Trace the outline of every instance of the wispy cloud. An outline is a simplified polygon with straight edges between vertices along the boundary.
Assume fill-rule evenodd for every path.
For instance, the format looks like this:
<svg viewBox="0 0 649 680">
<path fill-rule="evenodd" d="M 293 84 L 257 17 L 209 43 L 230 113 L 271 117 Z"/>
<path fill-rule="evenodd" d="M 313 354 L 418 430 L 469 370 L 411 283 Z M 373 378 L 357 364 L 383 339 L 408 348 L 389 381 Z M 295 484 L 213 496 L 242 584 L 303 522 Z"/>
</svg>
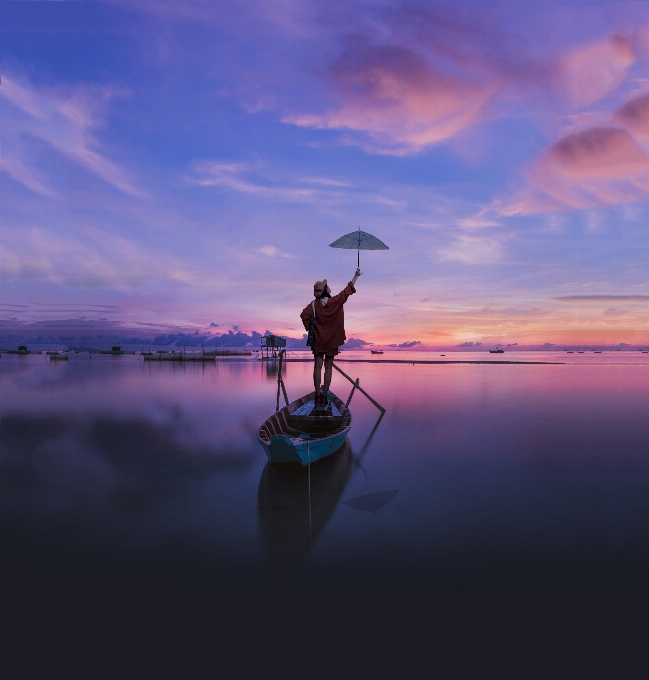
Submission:
<svg viewBox="0 0 649 680">
<path fill-rule="evenodd" d="M 460 234 L 454 238 L 448 246 L 441 248 L 436 252 L 440 261 L 456 261 L 467 265 L 492 264 L 502 260 L 504 253 L 504 241 L 509 237 L 505 236 L 475 236 Z"/>
<path fill-rule="evenodd" d="M 387 206 L 397 209 L 403 206 L 403 202 L 365 184 L 340 181 L 336 178 L 300 176 L 296 177 L 270 169 L 261 163 L 225 162 L 218 160 L 197 160 L 192 165 L 193 174 L 184 179 L 190 186 L 219 187 L 271 201 L 287 203 L 304 203 L 328 206 L 347 204 L 359 201 Z"/>
<path fill-rule="evenodd" d="M 126 95 L 125 91 L 118 88 L 90 86 L 71 88 L 51 88 L 37 87 L 25 79 L 13 74 L 3 74 L 0 89 L 0 102 L 3 108 L 3 161 L 1 169 L 29 189 L 46 196 L 53 196 L 56 192 L 47 184 L 38 168 L 37 157 L 29 139 L 41 140 L 56 151 L 125 193 L 139 197 L 146 195 L 129 172 L 110 159 L 108 151 L 94 132 L 102 126 L 107 104 L 112 98 Z"/>
<path fill-rule="evenodd" d="M 555 297 L 554 300 L 571 303 L 592 302 L 600 302 L 604 303 L 615 302 L 649 302 L 649 295 L 600 295 L 595 294 L 591 295 L 572 295 Z"/>
<path fill-rule="evenodd" d="M 288 254 L 283 252 L 275 246 L 271 245 L 266 245 L 257 249 L 259 252 L 268 257 L 281 257 L 285 258 L 294 259 L 295 256 Z"/>
<path fill-rule="evenodd" d="M 25 165 L 17 155 L 7 153 L 3 153 L 0 163 L 0 169 L 16 181 L 32 191 L 48 198 L 52 198 L 58 195 L 56 191 L 48 185 L 48 181 L 40 171 L 36 168 Z"/>
<path fill-rule="evenodd" d="M 36 227 L 18 230 L 5 228 L 0 246 L 4 281 L 45 281 L 68 288 L 113 289 L 129 289 L 153 280 L 185 284 L 190 282 L 192 275 L 174 258 L 152 253 L 150 249 L 118 235 L 89 227 L 74 235 L 58 234 Z"/>
<path fill-rule="evenodd" d="M 270 183 L 266 180 L 265 185 L 259 176 L 259 166 L 246 163 L 227 163 L 216 161 L 196 161 L 193 165 L 194 175 L 187 179 L 188 183 L 198 186 L 211 186 L 228 188 L 234 191 L 254 195 L 273 200 L 295 202 L 312 202 L 318 191 L 310 187 L 290 186 L 284 186 Z"/>
</svg>

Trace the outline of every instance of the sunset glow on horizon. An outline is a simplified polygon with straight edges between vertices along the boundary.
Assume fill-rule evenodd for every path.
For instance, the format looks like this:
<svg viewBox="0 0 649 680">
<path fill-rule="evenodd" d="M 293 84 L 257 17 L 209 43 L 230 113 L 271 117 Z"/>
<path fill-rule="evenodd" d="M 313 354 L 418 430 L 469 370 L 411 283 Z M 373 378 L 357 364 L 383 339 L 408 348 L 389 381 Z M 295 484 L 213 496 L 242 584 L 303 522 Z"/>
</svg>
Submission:
<svg viewBox="0 0 649 680">
<path fill-rule="evenodd" d="M 311 298 L 313 282 L 326 277 L 335 295 L 354 276 L 357 252 L 328 248 L 333 240 L 360 227 L 388 244 L 389 252 L 360 252 L 362 275 L 345 309 L 347 335 L 378 344 L 420 341 L 427 346 L 457 345 L 464 342 L 648 344 L 649 332 L 649 7 L 642 3 L 440 3 L 401 1 L 336 3 L 285 0 L 3 3 L 1 58 L 0 266 L 2 275 L 1 333 L 35 325 L 212 333 L 266 331 L 301 338 L 300 312 Z"/>
</svg>

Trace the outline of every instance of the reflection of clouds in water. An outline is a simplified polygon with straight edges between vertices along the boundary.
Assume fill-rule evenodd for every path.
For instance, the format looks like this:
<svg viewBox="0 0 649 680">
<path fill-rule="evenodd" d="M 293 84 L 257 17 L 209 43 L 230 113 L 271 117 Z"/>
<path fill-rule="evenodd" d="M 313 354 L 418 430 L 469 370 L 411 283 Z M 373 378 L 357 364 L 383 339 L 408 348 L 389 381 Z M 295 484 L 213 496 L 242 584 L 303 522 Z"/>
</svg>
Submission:
<svg viewBox="0 0 649 680">
<path fill-rule="evenodd" d="M 180 422 L 182 418 L 182 412 L 180 406 L 177 404 L 153 403 L 146 403 L 140 410 L 142 417 L 153 425 L 160 427 L 167 427 L 173 424 L 177 426 Z"/>
<path fill-rule="evenodd" d="M 88 514 L 100 520 L 100 531 L 122 531 L 134 517 L 153 519 L 152 533 L 166 533 L 165 522 L 156 516 L 157 509 L 170 503 L 181 503 L 186 506 L 199 503 L 200 490 L 209 481 L 224 474 L 243 473 L 253 464 L 252 454 L 215 446 L 188 447 L 179 444 L 175 424 L 167 422 L 163 427 L 142 418 L 122 419 L 98 416 L 82 419 L 54 416 L 47 417 L 7 416 L 0 425 L 0 435 L 3 445 L 1 466 L 4 508 L 26 517 L 41 515 L 51 521 L 63 520 L 71 515 L 83 522 Z"/>
<path fill-rule="evenodd" d="M 33 449 L 31 459 L 33 473 L 39 480 L 43 495 L 43 504 L 54 510 L 68 508 L 80 505 L 96 507 L 104 502 L 117 480 L 110 464 L 99 451 L 86 448 L 81 438 L 74 433 L 66 432 L 61 436 L 47 439 Z"/>
<path fill-rule="evenodd" d="M 16 383 L 17 387 L 37 388 L 57 383 L 66 377 L 68 366 L 57 363 L 44 362 L 45 366 L 40 366 L 29 372 L 21 374 L 16 378 Z"/>
</svg>

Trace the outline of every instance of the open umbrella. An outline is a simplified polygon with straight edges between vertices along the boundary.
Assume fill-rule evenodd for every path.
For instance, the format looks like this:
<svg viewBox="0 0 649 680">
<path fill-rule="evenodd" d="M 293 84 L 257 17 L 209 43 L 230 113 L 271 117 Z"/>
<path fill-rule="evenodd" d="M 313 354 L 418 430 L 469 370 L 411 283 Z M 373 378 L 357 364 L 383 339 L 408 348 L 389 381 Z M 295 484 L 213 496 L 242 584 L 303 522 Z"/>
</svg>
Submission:
<svg viewBox="0 0 649 680">
<path fill-rule="evenodd" d="M 357 266 L 360 267 L 360 256 L 359 258 L 360 249 L 369 250 L 385 250 L 390 249 L 382 241 L 367 232 L 361 231 L 360 228 L 356 231 L 345 235 L 330 244 L 330 247 L 346 249 L 358 249 Z"/>
</svg>

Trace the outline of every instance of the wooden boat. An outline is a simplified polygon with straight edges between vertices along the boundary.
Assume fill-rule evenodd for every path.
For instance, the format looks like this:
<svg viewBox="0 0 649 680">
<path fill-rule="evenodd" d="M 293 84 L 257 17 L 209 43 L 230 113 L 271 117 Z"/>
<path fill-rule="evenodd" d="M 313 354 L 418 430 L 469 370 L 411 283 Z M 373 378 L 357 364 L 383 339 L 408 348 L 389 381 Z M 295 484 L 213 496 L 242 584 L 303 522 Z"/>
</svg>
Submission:
<svg viewBox="0 0 649 680">
<path fill-rule="evenodd" d="M 371 350 L 371 353 L 374 354 L 383 354 L 383 350 Z"/>
<path fill-rule="evenodd" d="M 67 360 L 68 360 L 68 354 L 65 352 L 53 351 L 49 351 L 45 353 L 49 356 L 50 361 Z"/>
<path fill-rule="evenodd" d="M 347 407 L 331 390 L 328 394 L 328 408 L 315 408 L 315 392 L 310 393 L 294 401 L 280 409 L 266 420 L 258 430 L 257 437 L 267 456 L 270 463 L 280 463 L 297 462 L 305 466 L 331 454 L 339 450 L 345 442 L 352 423 L 351 411 Z"/>
</svg>

